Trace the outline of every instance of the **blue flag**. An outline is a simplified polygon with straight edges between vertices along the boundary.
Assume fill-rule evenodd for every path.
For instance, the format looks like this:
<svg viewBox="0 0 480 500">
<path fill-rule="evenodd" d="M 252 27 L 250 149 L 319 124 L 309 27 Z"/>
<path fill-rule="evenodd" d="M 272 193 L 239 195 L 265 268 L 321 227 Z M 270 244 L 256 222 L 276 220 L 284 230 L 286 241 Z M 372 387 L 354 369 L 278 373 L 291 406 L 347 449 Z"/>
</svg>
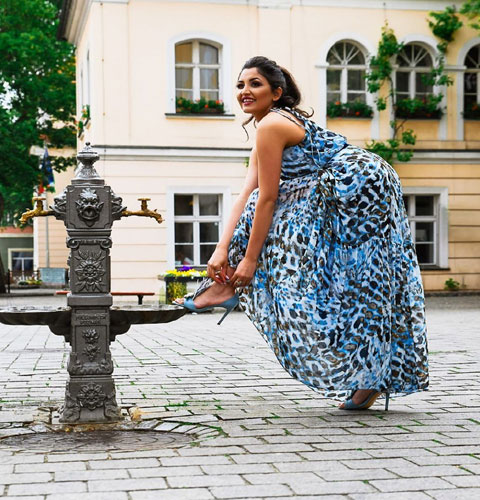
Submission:
<svg viewBox="0 0 480 500">
<path fill-rule="evenodd" d="M 44 152 L 41 163 L 40 168 L 40 181 L 38 191 L 40 195 L 45 191 L 54 192 L 55 188 L 53 171 L 50 160 L 47 147 L 45 146 Z"/>
</svg>

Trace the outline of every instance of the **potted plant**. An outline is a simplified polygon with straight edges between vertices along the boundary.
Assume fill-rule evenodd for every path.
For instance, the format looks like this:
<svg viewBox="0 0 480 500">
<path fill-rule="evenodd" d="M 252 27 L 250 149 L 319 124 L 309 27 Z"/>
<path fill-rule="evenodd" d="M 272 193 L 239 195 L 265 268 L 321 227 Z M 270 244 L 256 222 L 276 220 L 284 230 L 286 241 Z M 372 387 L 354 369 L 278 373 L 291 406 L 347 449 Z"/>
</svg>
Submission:
<svg viewBox="0 0 480 500">
<path fill-rule="evenodd" d="M 159 276 L 159 279 L 165 280 L 166 288 L 166 302 L 169 303 L 176 299 L 184 296 L 187 292 L 187 283 L 189 282 L 201 280 L 207 276 L 207 272 L 204 270 L 198 270 L 190 266 L 183 266 L 178 269 L 167 270 L 164 274 Z"/>
<path fill-rule="evenodd" d="M 353 118 L 371 118 L 373 114 L 373 110 L 370 106 L 363 102 L 359 101 L 347 102 L 343 103 L 339 101 L 333 101 L 327 104 L 327 116 L 330 118 L 344 117 Z"/>
</svg>

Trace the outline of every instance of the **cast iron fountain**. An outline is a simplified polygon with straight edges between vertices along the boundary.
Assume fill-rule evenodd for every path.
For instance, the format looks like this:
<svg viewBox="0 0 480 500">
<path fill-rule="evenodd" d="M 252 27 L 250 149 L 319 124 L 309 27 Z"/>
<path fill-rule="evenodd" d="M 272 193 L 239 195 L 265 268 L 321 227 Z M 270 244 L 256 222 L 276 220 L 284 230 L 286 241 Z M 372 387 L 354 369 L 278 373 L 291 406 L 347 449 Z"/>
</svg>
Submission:
<svg viewBox="0 0 480 500">
<path fill-rule="evenodd" d="M 155 218 L 158 223 L 162 223 L 162 217 L 157 211 L 148 209 L 147 199 L 141 198 L 141 210 L 134 212 L 129 211 L 122 205 L 122 201 L 99 176 L 93 165 L 100 156 L 88 145 L 77 155 L 80 165 L 75 177 L 62 193 L 54 199 L 54 203 L 50 210 L 44 210 L 42 198 L 36 198 L 36 208 L 23 214 L 21 222 L 26 223 L 30 218 L 51 215 L 64 222 L 67 230 L 67 246 L 70 250 L 69 262 L 70 270 L 70 292 L 67 297 L 67 308 L 0 308 L 0 322 L 12 325 L 47 325 L 54 334 L 64 336 L 72 347 L 67 368 L 69 376 L 66 386 L 65 402 L 62 408 L 60 421 L 64 423 L 114 422 L 120 420 L 120 411 L 116 401 L 115 385 L 113 377 L 113 364 L 109 346 L 116 336 L 127 332 L 132 324 L 165 323 L 179 319 L 185 312 L 183 308 L 167 305 L 155 307 L 142 306 L 112 307 L 112 296 L 110 292 L 110 256 L 112 223 L 120 218 L 135 215 Z"/>
</svg>

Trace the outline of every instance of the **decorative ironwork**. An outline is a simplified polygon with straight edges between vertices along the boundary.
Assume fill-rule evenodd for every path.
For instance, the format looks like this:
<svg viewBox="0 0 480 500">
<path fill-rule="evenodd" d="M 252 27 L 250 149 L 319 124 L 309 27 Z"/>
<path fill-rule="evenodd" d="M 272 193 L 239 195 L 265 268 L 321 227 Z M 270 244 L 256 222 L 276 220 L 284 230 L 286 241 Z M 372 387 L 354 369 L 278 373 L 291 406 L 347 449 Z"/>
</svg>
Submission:
<svg viewBox="0 0 480 500">
<path fill-rule="evenodd" d="M 80 219 L 84 221 L 87 226 L 91 227 L 99 220 L 100 216 L 104 203 L 100 201 L 98 196 L 95 190 L 91 188 L 85 188 L 80 194 L 79 198 L 76 202 L 77 212 Z"/>
<path fill-rule="evenodd" d="M 95 344 L 97 343 L 99 339 L 99 335 L 96 329 L 92 328 L 84 330 L 82 334 L 84 338 L 86 343 L 91 344 Z"/>
<path fill-rule="evenodd" d="M 124 205 L 123 207 L 123 202 L 122 198 L 112 193 L 111 200 L 111 204 L 112 216 L 113 220 L 117 220 L 121 218 L 122 216 L 123 211 L 127 209 Z"/>
<path fill-rule="evenodd" d="M 80 405 L 92 411 L 99 407 L 103 406 L 108 396 L 103 392 L 103 387 L 99 384 L 91 383 L 89 384 L 83 385 L 77 395 L 77 399 Z"/>
<path fill-rule="evenodd" d="M 78 251 L 77 258 L 78 265 L 75 269 L 76 276 L 78 281 L 78 290 L 81 291 L 85 290 L 89 292 L 102 292 L 102 286 L 103 277 L 106 272 L 103 262 L 105 258 L 104 252 L 93 252 L 85 251 L 87 252 Z"/>
<path fill-rule="evenodd" d="M 64 421 L 78 421 L 80 417 L 81 407 L 78 400 L 71 395 L 68 382 L 67 381 L 65 396 L 65 401 L 63 406 L 60 410 L 60 412 Z"/>
<path fill-rule="evenodd" d="M 63 191 L 63 192 L 54 198 L 54 202 L 53 206 L 49 207 L 53 210 L 53 212 L 56 218 L 64 218 L 66 214 L 67 203 L 66 190 Z"/>
</svg>

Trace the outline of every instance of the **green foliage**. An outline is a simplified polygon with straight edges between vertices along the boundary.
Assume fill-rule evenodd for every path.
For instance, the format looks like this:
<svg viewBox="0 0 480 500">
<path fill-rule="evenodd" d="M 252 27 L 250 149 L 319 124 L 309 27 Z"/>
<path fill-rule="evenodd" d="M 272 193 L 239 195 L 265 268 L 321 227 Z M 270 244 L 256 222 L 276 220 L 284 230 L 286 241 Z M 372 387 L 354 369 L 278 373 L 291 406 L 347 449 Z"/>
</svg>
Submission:
<svg viewBox="0 0 480 500">
<path fill-rule="evenodd" d="M 395 115 L 397 118 L 412 119 L 438 119 L 442 117 L 443 112 L 439 105 L 443 98 L 443 95 L 429 95 L 424 99 L 405 99 L 397 100 L 395 104 Z"/>
<path fill-rule="evenodd" d="M 31 145 L 43 146 L 44 142 L 49 146 L 55 148 L 75 146 L 75 66 L 73 45 L 56 39 L 58 20 L 58 0 L 3 0 L 0 5 L 0 108 L 0 217 L 5 212 L 17 215 L 30 205 L 33 191 L 38 183 L 39 169 L 39 158 L 29 154 Z M 58 172 L 75 162 L 73 158 L 52 158 L 52 167 Z"/>
<path fill-rule="evenodd" d="M 176 113 L 193 114 L 206 114 L 210 113 L 217 114 L 224 114 L 224 103 L 219 100 L 207 100 L 203 97 L 197 100 L 193 101 L 179 96 L 176 100 Z"/>
<path fill-rule="evenodd" d="M 435 21 L 429 20 L 428 22 L 430 29 L 435 36 L 442 41 L 437 46 L 439 50 L 442 54 L 445 54 L 449 43 L 453 41 L 455 32 L 461 28 L 463 24 L 458 17 L 455 6 L 447 6 L 443 12 L 430 12 L 429 15 Z"/>
<path fill-rule="evenodd" d="M 327 116 L 331 118 L 340 117 L 350 117 L 371 118 L 373 114 L 373 110 L 370 106 L 363 102 L 359 101 L 356 101 L 344 103 L 338 101 L 328 103 L 327 108 Z"/>
<path fill-rule="evenodd" d="M 393 30 L 386 23 L 382 28 L 382 33 L 377 50 L 377 55 L 372 57 L 370 63 L 370 70 L 367 74 L 366 78 L 367 88 L 370 93 L 377 93 L 385 82 L 389 82 L 392 90 L 393 84 L 391 77 L 392 69 L 392 58 L 400 53 L 404 46 L 403 44 L 398 42 Z M 386 103 L 385 99 L 377 99 L 376 100 L 377 109 L 380 111 L 386 109 Z"/>
<path fill-rule="evenodd" d="M 460 289 L 460 283 L 452 278 L 450 278 L 445 281 L 445 289 L 449 290 L 450 291 L 455 291 Z"/>
<path fill-rule="evenodd" d="M 463 4 L 459 12 L 464 15 L 471 21 L 470 26 L 475 29 L 480 30 L 480 0 L 466 0 Z"/>
<path fill-rule="evenodd" d="M 187 285 L 188 284 L 180 282 L 174 281 L 167 284 L 167 296 L 169 301 L 172 301 L 178 298 L 180 298 L 185 297 L 183 296 L 187 294 Z"/>
<path fill-rule="evenodd" d="M 377 56 L 372 57 L 370 64 L 370 72 L 366 75 L 367 88 L 370 93 L 377 93 L 386 83 L 388 86 L 388 93 L 386 97 L 381 97 L 377 96 L 375 101 L 377 109 L 379 112 L 386 110 L 389 102 L 393 106 L 395 96 L 394 91 L 394 85 L 391 74 L 393 70 L 392 63 L 393 58 L 399 54 L 404 48 L 404 44 L 398 42 L 393 30 L 386 24 L 382 29 L 382 33 L 377 50 Z M 403 123 L 399 123 L 395 120 L 390 123 L 392 131 L 392 138 L 385 141 L 378 141 L 374 140 L 366 144 L 366 148 L 384 159 L 389 163 L 400 162 L 408 162 L 413 155 L 413 151 L 401 149 L 403 148 L 414 145 L 416 141 L 416 137 L 412 130 L 403 130 Z"/>
</svg>

